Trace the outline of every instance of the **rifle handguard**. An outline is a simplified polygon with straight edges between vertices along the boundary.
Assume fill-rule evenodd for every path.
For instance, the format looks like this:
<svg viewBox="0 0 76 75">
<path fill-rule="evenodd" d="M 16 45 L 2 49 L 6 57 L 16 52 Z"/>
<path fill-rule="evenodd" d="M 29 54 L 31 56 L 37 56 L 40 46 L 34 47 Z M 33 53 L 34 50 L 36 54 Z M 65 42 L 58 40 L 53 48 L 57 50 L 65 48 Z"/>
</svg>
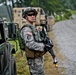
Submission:
<svg viewBox="0 0 76 75">
<path fill-rule="evenodd" d="M 42 42 L 47 46 L 49 47 L 53 47 L 53 44 L 52 39 L 51 41 L 49 37 L 46 37 Z"/>
</svg>

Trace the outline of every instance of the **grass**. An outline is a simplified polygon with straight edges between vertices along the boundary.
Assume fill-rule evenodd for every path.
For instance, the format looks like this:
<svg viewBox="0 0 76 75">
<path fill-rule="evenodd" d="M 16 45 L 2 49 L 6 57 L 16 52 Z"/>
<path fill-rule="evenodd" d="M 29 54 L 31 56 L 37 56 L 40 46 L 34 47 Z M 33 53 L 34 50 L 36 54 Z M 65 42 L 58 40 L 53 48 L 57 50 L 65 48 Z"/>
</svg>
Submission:
<svg viewBox="0 0 76 75">
<path fill-rule="evenodd" d="M 72 10 L 71 13 L 74 15 L 76 15 L 76 10 Z"/>
<path fill-rule="evenodd" d="M 29 66 L 28 68 L 27 61 L 25 55 L 23 55 L 23 52 L 19 51 L 18 51 L 15 57 L 16 57 L 16 60 L 17 64 L 16 62 L 17 70 L 17 75 L 30 75 L 29 70 Z"/>
</svg>

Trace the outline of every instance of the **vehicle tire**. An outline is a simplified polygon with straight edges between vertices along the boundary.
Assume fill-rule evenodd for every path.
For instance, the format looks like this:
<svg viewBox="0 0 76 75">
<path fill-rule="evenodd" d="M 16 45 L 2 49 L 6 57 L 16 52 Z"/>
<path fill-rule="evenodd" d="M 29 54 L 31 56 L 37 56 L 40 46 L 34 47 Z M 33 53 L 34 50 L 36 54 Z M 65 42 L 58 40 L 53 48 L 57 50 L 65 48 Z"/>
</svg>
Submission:
<svg viewBox="0 0 76 75">
<path fill-rule="evenodd" d="M 50 26 L 51 25 L 47 24 L 47 32 L 51 31 L 50 30 Z"/>
<path fill-rule="evenodd" d="M 12 54 L 11 59 L 11 75 L 17 75 L 16 72 L 16 64 L 14 56 Z"/>
</svg>

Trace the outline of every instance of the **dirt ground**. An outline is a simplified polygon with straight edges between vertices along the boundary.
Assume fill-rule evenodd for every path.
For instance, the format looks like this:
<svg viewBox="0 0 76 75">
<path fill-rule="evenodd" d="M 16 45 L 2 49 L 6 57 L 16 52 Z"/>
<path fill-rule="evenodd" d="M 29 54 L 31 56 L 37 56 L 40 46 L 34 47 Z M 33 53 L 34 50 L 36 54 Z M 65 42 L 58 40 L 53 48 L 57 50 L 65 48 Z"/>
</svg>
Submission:
<svg viewBox="0 0 76 75">
<path fill-rule="evenodd" d="M 59 66 L 59 62 L 58 64 L 58 68 L 57 69 L 53 63 L 53 60 L 50 54 L 47 52 L 44 56 L 44 63 L 45 75 L 66 75 L 63 73 L 65 69 L 64 68 Z M 57 59 L 61 59 L 64 60 L 64 59 L 60 52 L 59 51 L 58 47 L 57 49 L 57 44 L 55 38 L 55 36 L 53 34 L 52 29 L 49 33 L 48 31 L 48 36 L 52 39 L 54 46 L 54 48 L 53 48 L 55 55 L 56 53 Z"/>
<path fill-rule="evenodd" d="M 58 22 L 54 25 L 52 29 L 52 33 L 53 33 L 55 38 L 55 42 L 54 43 L 58 44 L 56 46 L 58 47 L 57 50 L 55 48 L 56 52 L 59 62 L 59 66 L 58 70 L 62 69 L 63 67 L 64 71 L 59 73 L 61 74 L 60 75 L 64 74 L 65 75 L 76 75 L 76 18 L 74 19 L 72 19 Z M 58 54 L 59 52 L 61 55 L 60 57 Z"/>
</svg>

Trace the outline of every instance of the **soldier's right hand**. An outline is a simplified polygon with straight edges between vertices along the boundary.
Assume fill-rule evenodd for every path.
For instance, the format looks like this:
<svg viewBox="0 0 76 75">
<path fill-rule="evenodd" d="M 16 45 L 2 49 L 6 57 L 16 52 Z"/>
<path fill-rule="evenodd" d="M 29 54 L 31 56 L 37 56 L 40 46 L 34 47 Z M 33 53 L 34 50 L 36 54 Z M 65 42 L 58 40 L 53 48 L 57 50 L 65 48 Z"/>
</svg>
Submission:
<svg viewBox="0 0 76 75">
<path fill-rule="evenodd" d="M 45 40 L 44 38 L 43 42 L 47 47 L 51 47 L 52 49 L 53 45 L 52 39 L 51 41 L 49 37 L 45 37 Z"/>
<path fill-rule="evenodd" d="M 48 49 L 49 51 L 52 47 L 47 44 L 43 44 L 45 45 L 44 50 L 48 51 Z"/>
</svg>

